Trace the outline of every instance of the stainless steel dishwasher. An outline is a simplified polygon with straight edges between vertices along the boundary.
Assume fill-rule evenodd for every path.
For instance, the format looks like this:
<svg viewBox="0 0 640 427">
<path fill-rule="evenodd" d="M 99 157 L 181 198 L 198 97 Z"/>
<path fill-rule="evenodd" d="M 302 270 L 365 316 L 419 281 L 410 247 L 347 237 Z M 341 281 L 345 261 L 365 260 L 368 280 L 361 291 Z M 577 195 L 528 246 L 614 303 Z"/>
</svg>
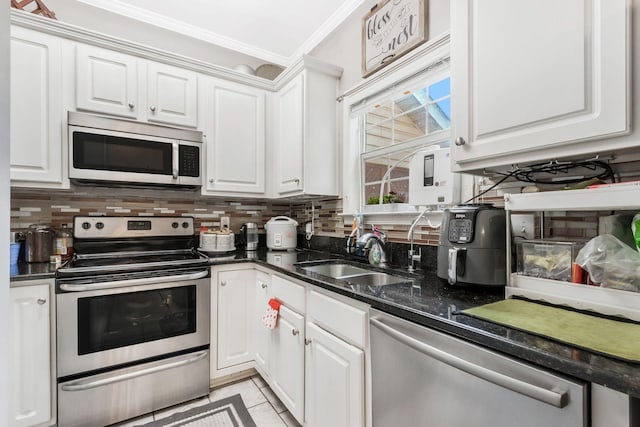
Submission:
<svg viewBox="0 0 640 427">
<path fill-rule="evenodd" d="M 438 427 L 541 427 L 584 427 L 588 425 L 588 384 L 548 372 L 464 341 L 375 310 L 371 310 L 371 352 L 373 419 L 373 427 L 433 426 Z"/>
</svg>

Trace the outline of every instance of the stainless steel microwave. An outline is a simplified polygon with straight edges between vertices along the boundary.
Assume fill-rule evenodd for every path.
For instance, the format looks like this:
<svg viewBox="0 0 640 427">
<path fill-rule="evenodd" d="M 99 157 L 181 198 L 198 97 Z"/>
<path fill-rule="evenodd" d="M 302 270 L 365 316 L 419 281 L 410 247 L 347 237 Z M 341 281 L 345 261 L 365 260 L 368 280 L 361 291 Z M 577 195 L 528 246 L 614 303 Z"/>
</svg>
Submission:
<svg viewBox="0 0 640 427">
<path fill-rule="evenodd" d="M 202 144 L 202 132 L 169 127 L 82 113 L 68 112 L 69 150 L 69 178 L 77 182 L 172 186 L 186 188 L 198 187 L 202 185 L 201 166 Z"/>
</svg>

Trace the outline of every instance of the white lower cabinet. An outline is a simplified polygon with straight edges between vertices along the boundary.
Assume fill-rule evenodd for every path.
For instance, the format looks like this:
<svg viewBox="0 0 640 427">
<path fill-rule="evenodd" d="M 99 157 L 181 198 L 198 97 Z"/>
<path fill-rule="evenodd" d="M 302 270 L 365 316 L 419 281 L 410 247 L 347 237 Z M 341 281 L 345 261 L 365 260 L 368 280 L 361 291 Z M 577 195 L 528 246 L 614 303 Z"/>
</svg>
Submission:
<svg viewBox="0 0 640 427">
<path fill-rule="evenodd" d="M 269 376 L 269 371 L 271 331 L 262 324 L 262 318 L 265 313 L 268 302 L 270 298 L 270 290 L 271 276 L 265 272 L 256 271 L 255 290 L 255 301 L 256 305 L 254 326 L 254 361 L 257 369 L 263 377 Z"/>
<path fill-rule="evenodd" d="M 52 365 L 54 361 L 51 342 L 51 316 L 50 281 L 41 281 L 28 285 L 23 285 L 10 288 L 10 302 L 9 373 L 9 426 L 20 427 L 49 424 L 53 422 L 52 387 Z"/>
<path fill-rule="evenodd" d="M 305 421 L 308 426 L 355 427 L 364 425 L 364 351 L 334 336 L 313 323 L 308 322 L 306 331 L 307 335 L 305 381 Z"/>
<path fill-rule="evenodd" d="M 271 357 L 270 376 L 272 389 L 288 409 L 295 419 L 302 423 L 304 412 L 305 396 L 304 392 L 305 376 L 305 323 L 304 316 L 282 306 L 280 309 L 277 327 L 273 330 L 271 338 Z"/>
<path fill-rule="evenodd" d="M 216 286 L 216 292 L 212 292 L 212 307 L 215 307 L 216 313 L 212 318 L 215 322 L 211 329 L 211 344 L 216 346 L 215 351 L 217 357 L 212 362 L 211 376 L 215 377 L 217 372 L 224 374 L 224 369 L 245 364 L 252 362 L 254 357 L 253 346 L 253 329 L 255 297 L 254 289 L 255 277 L 255 270 L 246 268 L 238 269 L 233 270 L 214 270 L 212 277 Z"/>
</svg>

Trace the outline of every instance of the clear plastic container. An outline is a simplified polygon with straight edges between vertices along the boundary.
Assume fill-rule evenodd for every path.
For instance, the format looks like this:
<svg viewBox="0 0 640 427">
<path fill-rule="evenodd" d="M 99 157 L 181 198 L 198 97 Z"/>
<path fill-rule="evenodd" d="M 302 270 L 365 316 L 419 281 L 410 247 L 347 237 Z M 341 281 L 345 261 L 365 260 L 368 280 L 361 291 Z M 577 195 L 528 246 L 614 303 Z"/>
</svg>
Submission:
<svg viewBox="0 0 640 427">
<path fill-rule="evenodd" d="M 72 232 L 67 224 L 63 224 L 61 229 L 57 231 L 54 241 L 54 255 L 60 255 L 63 262 L 70 259 L 73 253 L 73 241 Z"/>
<path fill-rule="evenodd" d="M 584 246 L 585 242 L 546 240 L 522 240 L 517 243 L 517 271 L 519 275 L 571 282 L 573 279 L 573 263 L 579 250 Z"/>
</svg>

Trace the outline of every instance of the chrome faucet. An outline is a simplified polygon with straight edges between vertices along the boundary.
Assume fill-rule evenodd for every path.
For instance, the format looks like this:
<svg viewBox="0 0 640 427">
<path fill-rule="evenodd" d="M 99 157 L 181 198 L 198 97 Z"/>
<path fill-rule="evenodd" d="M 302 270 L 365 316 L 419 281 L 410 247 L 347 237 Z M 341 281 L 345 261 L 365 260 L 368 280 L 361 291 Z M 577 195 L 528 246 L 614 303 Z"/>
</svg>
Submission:
<svg viewBox="0 0 640 427">
<path fill-rule="evenodd" d="M 415 265 L 416 260 L 419 263 L 421 260 L 421 248 L 419 248 L 417 255 L 414 249 L 414 229 L 416 225 L 429 209 L 425 207 L 420 213 L 414 220 L 411 225 L 408 232 L 407 239 L 410 240 L 410 249 L 408 252 L 408 268 L 409 272 L 413 272 L 416 270 Z"/>
<path fill-rule="evenodd" d="M 368 259 L 370 264 L 383 267 L 386 266 L 387 261 L 386 254 L 384 250 L 384 245 L 386 242 L 386 234 L 376 226 L 372 226 L 372 232 L 362 235 L 356 242 L 356 255 L 362 256 Z"/>
</svg>

